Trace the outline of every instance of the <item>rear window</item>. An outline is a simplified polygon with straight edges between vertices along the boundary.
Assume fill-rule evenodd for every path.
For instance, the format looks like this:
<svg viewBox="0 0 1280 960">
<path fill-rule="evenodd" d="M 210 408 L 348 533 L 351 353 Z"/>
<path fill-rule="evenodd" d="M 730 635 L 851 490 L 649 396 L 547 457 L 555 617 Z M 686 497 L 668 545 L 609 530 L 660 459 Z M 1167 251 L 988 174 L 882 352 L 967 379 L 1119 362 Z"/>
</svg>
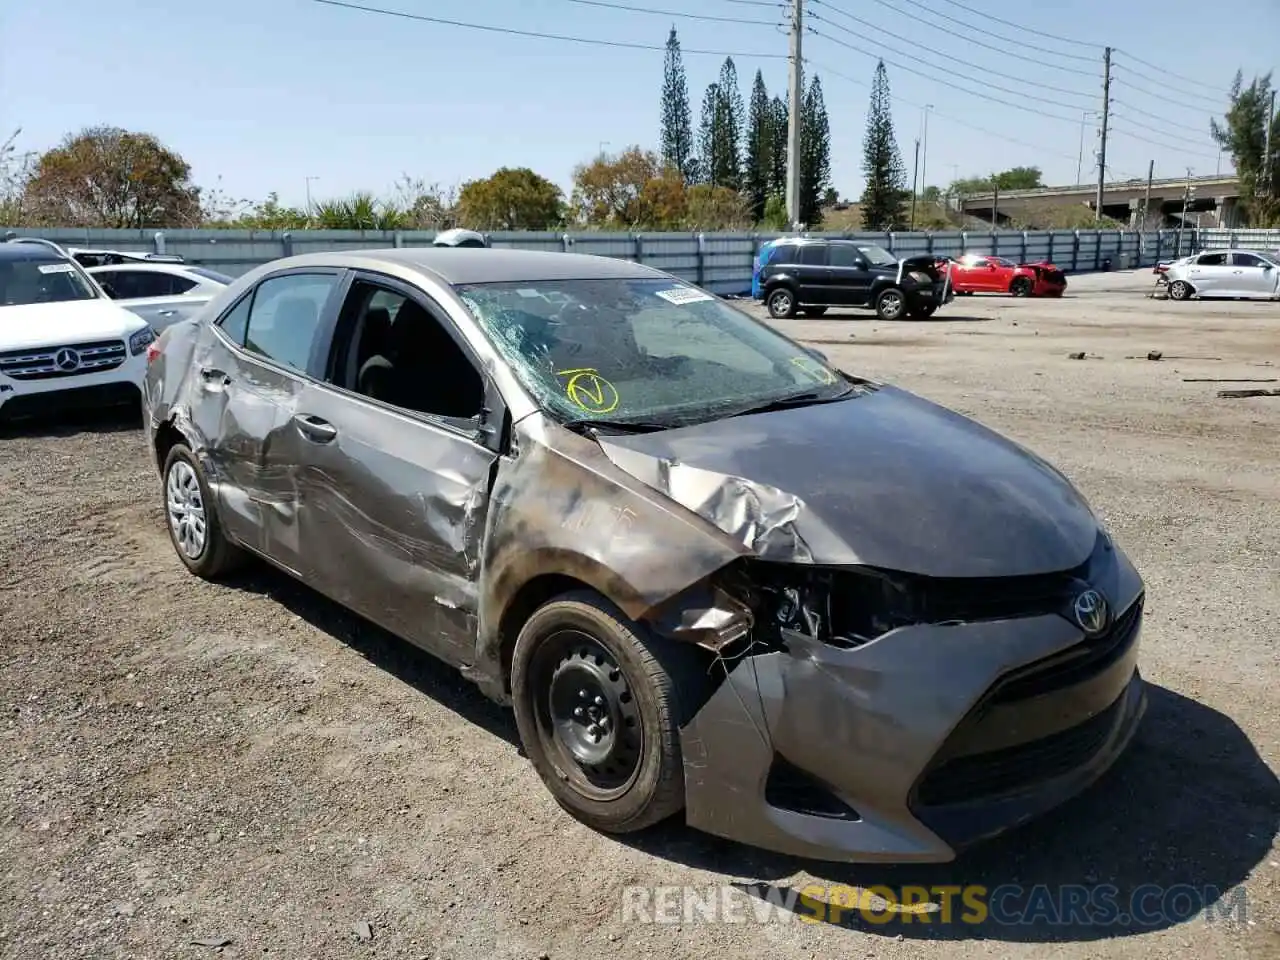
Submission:
<svg viewBox="0 0 1280 960">
<path fill-rule="evenodd" d="M 827 250 L 826 245 L 820 244 L 807 244 L 799 248 L 799 263 L 806 265 L 826 265 L 826 260 Z"/>
</svg>

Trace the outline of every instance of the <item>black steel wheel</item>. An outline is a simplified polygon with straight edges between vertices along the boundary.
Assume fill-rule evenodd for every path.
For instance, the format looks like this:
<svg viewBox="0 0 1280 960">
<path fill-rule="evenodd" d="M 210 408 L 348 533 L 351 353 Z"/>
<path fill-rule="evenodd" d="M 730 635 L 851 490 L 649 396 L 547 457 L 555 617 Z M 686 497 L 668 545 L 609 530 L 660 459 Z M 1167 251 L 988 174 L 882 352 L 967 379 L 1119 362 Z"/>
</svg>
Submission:
<svg viewBox="0 0 1280 960">
<path fill-rule="evenodd" d="M 540 776 L 559 804 L 586 825 L 615 834 L 643 829 L 678 812 L 684 805 L 683 765 L 678 734 L 688 706 L 698 703 L 697 690 L 705 674 L 692 666 L 693 648 L 656 638 L 595 593 L 580 591 L 558 597 L 537 609 L 519 632 L 513 656 L 511 688 L 521 743 Z"/>
</svg>

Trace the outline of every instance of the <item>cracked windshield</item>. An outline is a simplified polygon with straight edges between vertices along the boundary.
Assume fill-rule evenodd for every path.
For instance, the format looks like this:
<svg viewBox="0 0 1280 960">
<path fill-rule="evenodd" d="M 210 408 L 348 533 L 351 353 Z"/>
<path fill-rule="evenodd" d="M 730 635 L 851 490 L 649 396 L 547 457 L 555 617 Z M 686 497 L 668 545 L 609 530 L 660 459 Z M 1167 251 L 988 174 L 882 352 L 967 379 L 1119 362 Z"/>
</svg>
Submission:
<svg viewBox="0 0 1280 960">
<path fill-rule="evenodd" d="M 701 289 L 664 280 L 593 279 L 469 285 L 457 288 L 463 299 L 515 367 L 524 385 L 543 403 L 564 419 L 622 423 L 643 421 L 671 425 L 712 418 L 770 402 L 800 397 L 826 401 L 850 392 L 850 384 L 826 364 Z"/>
</svg>

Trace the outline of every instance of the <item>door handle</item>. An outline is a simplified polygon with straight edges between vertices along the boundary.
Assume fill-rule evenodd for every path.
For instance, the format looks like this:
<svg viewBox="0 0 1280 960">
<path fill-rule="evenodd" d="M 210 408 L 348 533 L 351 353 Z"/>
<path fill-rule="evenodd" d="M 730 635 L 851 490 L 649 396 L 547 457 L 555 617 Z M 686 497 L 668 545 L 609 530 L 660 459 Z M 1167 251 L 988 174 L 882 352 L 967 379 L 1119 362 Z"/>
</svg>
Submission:
<svg viewBox="0 0 1280 960">
<path fill-rule="evenodd" d="M 231 383 L 231 378 L 227 373 L 219 369 L 213 368 L 200 368 L 200 375 L 206 386 L 225 386 Z"/>
<path fill-rule="evenodd" d="M 178 312 L 177 310 L 163 310 L 158 312 L 158 316 L 163 317 L 169 317 L 176 316 Z"/>
<path fill-rule="evenodd" d="M 294 416 L 293 420 L 296 427 L 303 437 L 313 442 L 320 443 L 326 443 L 332 441 L 337 435 L 337 428 L 330 423 L 318 417 L 310 415 L 299 414 Z"/>
</svg>

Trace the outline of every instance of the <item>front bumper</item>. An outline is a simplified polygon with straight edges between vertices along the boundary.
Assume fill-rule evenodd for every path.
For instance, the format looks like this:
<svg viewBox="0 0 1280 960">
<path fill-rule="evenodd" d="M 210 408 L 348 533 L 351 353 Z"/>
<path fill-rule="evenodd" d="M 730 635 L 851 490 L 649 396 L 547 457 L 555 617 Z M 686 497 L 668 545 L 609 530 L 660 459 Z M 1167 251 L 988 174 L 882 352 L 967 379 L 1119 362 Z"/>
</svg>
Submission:
<svg viewBox="0 0 1280 960">
<path fill-rule="evenodd" d="M 809 638 L 790 638 L 787 648 L 741 659 L 682 732 L 688 824 L 710 833 L 783 853 L 831 861 L 942 862 L 952 860 L 964 848 L 1030 820 L 1086 789 L 1112 765 L 1133 738 L 1147 703 L 1136 661 L 1143 614 L 1141 580 L 1119 553 L 1108 584 L 1095 584 L 1121 613 L 1104 637 L 1089 641 L 1073 623 L 1056 614 L 993 621 L 900 628 L 856 649 L 840 649 Z"/>
<path fill-rule="evenodd" d="M 119 405 L 137 406 L 140 410 L 142 399 L 142 385 L 146 370 L 145 353 L 127 356 L 119 366 L 107 370 L 37 379 L 18 379 L 0 374 L 0 417 L 10 418 L 71 410 L 93 409 Z"/>
</svg>

